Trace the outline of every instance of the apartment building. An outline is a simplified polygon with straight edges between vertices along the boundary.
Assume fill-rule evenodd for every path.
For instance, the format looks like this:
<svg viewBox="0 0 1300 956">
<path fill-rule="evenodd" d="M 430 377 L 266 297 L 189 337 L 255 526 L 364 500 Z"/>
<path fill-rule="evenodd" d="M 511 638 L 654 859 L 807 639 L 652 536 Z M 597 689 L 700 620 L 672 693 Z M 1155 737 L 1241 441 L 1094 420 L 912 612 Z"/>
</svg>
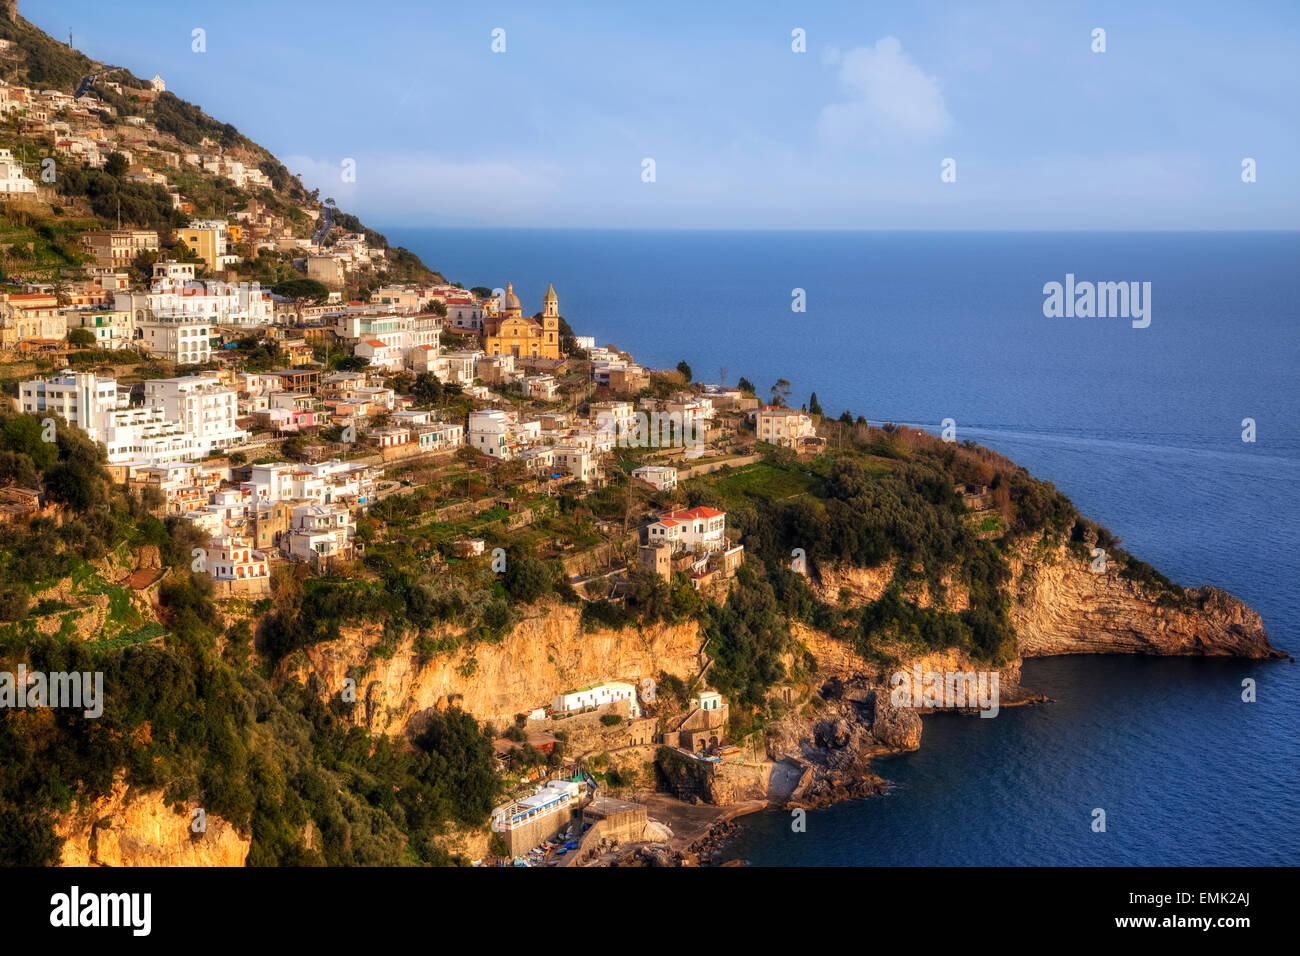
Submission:
<svg viewBox="0 0 1300 956">
<path fill-rule="evenodd" d="M 117 230 L 96 230 L 83 233 L 80 238 L 84 247 L 97 266 L 110 267 L 116 269 L 130 267 L 136 256 L 145 251 L 157 252 L 160 247 L 158 233 L 152 230 L 121 229 Z"/>
<path fill-rule="evenodd" d="M 59 313 L 59 299 L 42 291 L 20 295 L 0 294 L 0 348 L 14 348 L 21 344 L 52 344 L 62 342 L 68 332 Z"/>
<path fill-rule="evenodd" d="M 95 337 L 95 347 L 105 349 L 119 349 L 131 347 L 134 343 L 135 329 L 131 313 L 125 310 L 103 309 L 92 310 L 64 309 L 61 314 L 67 333 L 79 328 L 89 329 Z"/>
<path fill-rule="evenodd" d="M 208 376 L 186 376 L 145 381 L 145 403 L 149 406 L 163 409 L 168 418 L 180 422 L 185 431 L 210 450 L 231 447 L 247 441 L 247 432 L 237 426 L 235 422 L 238 411 L 238 401 L 235 389 L 219 384 Z"/>
<path fill-rule="evenodd" d="M 788 448 L 796 448 L 802 440 L 816 437 L 816 429 L 810 417 L 796 409 L 773 406 L 763 406 L 758 412 L 756 418 L 756 433 L 759 441 Z"/>
</svg>

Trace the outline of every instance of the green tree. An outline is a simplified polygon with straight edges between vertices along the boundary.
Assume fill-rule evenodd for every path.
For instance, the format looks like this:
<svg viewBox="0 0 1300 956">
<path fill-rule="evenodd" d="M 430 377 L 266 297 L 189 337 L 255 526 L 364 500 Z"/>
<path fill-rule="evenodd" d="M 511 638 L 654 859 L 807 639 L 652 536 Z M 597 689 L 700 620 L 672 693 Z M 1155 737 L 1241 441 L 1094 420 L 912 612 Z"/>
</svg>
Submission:
<svg viewBox="0 0 1300 956">
<path fill-rule="evenodd" d="M 444 385 L 433 373 L 423 372 L 417 375 L 412 385 L 410 394 L 420 403 L 435 406 L 440 405 L 444 397 Z"/>
<path fill-rule="evenodd" d="M 774 406 L 781 407 L 785 407 L 791 390 L 790 382 L 781 377 L 770 389 L 771 395 L 771 402 Z"/>
<path fill-rule="evenodd" d="M 502 579 L 507 593 L 514 602 L 530 603 L 550 594 L 553 589 L 553 576 L 547 565 L 542 561 L 520 552 L 515 552 L 507 555 L 506 569 Z"/>
<path fill-rule="evenodd" d="M 692 371 L 690 365 L 684 360 L 680 360 L 675 369 L 683 376 L 685 383 L 690 383 L 692 379 Z"/>
<path fill-rule="evenodd" d="M 111 152 L 105 162 L 104 167 L 104 172 L 115 179 L 121 179 L 125 174 L 129 167 L 128 159 L 122 154 L 118 152 Z"/>
<path fill-rule="evenodd" d="M 307 278 L 295 278 L 278 283 L 272 287 L 272 291 L 276 294 L 292 300 L 322 304 L 326 302 L 329 296 L 329 289 L 322 283 L 316 280 Z"/>
</svg>

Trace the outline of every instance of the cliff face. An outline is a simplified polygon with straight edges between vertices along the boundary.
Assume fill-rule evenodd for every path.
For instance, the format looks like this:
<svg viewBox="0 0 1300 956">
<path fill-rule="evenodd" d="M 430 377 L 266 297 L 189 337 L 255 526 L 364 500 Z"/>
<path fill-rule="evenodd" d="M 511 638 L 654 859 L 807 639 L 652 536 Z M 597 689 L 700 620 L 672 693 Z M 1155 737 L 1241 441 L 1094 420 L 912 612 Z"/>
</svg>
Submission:
<svg viewBox="0 0 1300 956">
<path fill-rule="evenodd" d="M 152 867 L 195 866 L 237 867 L 245 865 L 252 838 L 241 836 L 227 821 L 212 815 L 206 816 L 204 833 L 191 833 L 193 805 L 187 805 L 184 813 L 177 814 L 172 806 L 164 802 L 162 790 L 131 794 L 125 784 L 118 783 L 109 795 L 57 818 L 54 832 L 64 839 L 61 861 L 62 866 Z"/>
<path fill-rule="evenodd" d="M 399 734 L 419 730 L 421 714 L 455 703 L 481 720 L 500 723 L 549 700 L 565 688 L 599 680 L 636 680 L 663 670 L 688 678 L 701 670 L 701 635 L 696 624 L 583 632 L 576 607 L 536 606 L 500 643 L 474 645 L 421 663 L 408 639 L 387 659 L 368 656 L 381 637 L 378 626 L 346 629 L 342 640 L 309 648 L 298 670 L 285 669 L 281 676 L 316 677 L 335 695 L 349 673 L 360 673 L 356 719 L 374 734 Z M 896 706 L 890 699 L 890 675 L 896 670 L 950 673 L 990 670 L 956 649 L 922 653 L 902 647 L 892 649 L 901 663 L 888 665 L 862 658 L 848 645 L 796 623 L 793 635 L 817 659 L 817 673 L 801 704 L 768 728 L 768 766 L 746 774 L 679 772 L 680 779 L 665 779 L 670 788 L 710 803 L 726 804 L 756 798 L 811 807 L 881 792 L 886 783 L 869 768 L 873 756 L 919 748 L 924 710 Z M 1114 573 L 1095 574 L 1061 543 L 1046 550 L 1026 547 L 1011 560 L 1010 615 L 1024 657 L 1074 653 L 1129 653 L 1263 657 L 1284 656 L 1270 646 L 1259 615 L 1234 597 L 1212 588 L 1190 591 L 1179 607 L 1163 607 L 1139 585 Z M 860 604 L 876 599 L 888 585 L 892 569 L 823 569 L 817 586 L 824 600 Z M 1020 658 L 998 669 L 1000 708 L 1042 700 L 1020 685 Z M 920 584 L 907 597 L 922 606 L 959 611 L 968 606 L 969 594 L 950 584 L 940 600 Z"/>
<path fill-rule="evenodd" d="M 797 625 L 794 636 L 818 661 L 816 680 L 808 700 L 768 727 L 768 757 L 782 767 L 773 776 L 790 781 L 786 793 L 769 792 L 781 804 L 814 808 L 883 792 L 888 784 L 870 769 L 875 756 L 919 749 L 922 739 L 921 709 L 896 706 L 891 699 L 891 674 L 919 666 L 922 672 L 950 673 L 989 670 L 989 665 L 971 660 L 956 648 L 916 655 L 898 651 L 903 663 L 887 665 L 862 658 L 850 646 L 819 631 Z M 1020 660 L 998 669 L 1000 708 L 1042 699 L 1020 687 Z"/>
<path fill-rule="evenodd" d="M 500 723 L 551 700 L 565 689 L 600 680 L 635 681 L 663 670 L 685 678 L 698 672 L 703 663 L 700 653 L 702 640 L 697 623 L 583 632 L 577 607 L 538 605 L 497 644 L 480 643 L 421 663 L 409 639 L 402 642 L 390 658 L 368 660 L 369 650 L 379 639 L 379 628 L 345 628 L 343 639 L 308 648 L 306 669 L 284 671 L 305 681 L 309 673 L 317 676 L 333 696 L 338 694 L 351 667 L 364 668 L 365 676 L 357 680 L 357 699 L 366 703 L 356 712 L 373 734 L 397 734 L 419 728 L 418 715 L 427 710 L 445 708 L 454 700 L 463 710 L 481 720 Z"/>
<path fill-rule="evenodd" d="M 1096 574 L 1061 543 L 1045 551 L 1025 548 L 1012 560 L 1011 613 L 1021 657 L 998 669 L 1000 707 L 1036 702 L 1042 699 L 1020 684 L 1022 657 L 1084 653 L 1229 656 L 1248 658 L 1285 657 L 1270 645 L 1259 614 L 1232 596 L 1209 586 L 1189 592 L 1177 607 L 1164 607 L 1141 586 L 1112 571 Z M 871 757 L 919 748 L 924 710 L 895 706 L 890 699 L 890 675 L 896 670 L 948 673 L 988 670 L 989 664 L 971 660 L 955 649 L 920 654 L 903 648 L 892 649 L 902 663 L 886 665 L 862 658 L 847 644 L 798 625 L 794 635 L 818 662 L 817 678 L 807 702 L 769 727 L 768 756 L 792 768 L 799 778 L 785 801 L 792 805 L 819 806 L 880 791 L 885 783 L 870 770 Z M 823 599 L 857 605 L 877 599 L 888 585 L 893 569 L 823 569 L 817 586 Z M 943 606 L 953 612 L 965 608 L 969 595 L 951 587 Z M 922 606 L 933 606 L 932 596 L 922 590 L 908 596 Z"/>
<path fill-rule="evenodd" d="M 1188 591 L 1188 609 L 1160 607 L 1139 586 L 1111 571 L 1095 574 L 1061 544 L 1052 552 L 1032 560 L 1024 553 L 1011 562 L 1015 594 L 1010 614 L 1022 656 L 1029 657 L 1069 654 L 1131 653 L 1157 655 L 1194 655 L 1263 658 L 1286 656 L 1271 646 L 1260 615 L 1235 597 L 1209 586 Z"/>
</svg>

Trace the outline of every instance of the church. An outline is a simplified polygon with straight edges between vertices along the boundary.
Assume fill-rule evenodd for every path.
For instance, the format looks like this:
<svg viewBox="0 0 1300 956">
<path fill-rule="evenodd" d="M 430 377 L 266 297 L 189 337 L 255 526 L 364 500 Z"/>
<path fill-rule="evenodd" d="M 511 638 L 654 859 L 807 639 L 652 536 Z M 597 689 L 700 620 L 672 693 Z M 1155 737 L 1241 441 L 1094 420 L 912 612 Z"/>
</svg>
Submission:
<svg viewBox="0 0 1300 956">
<path fill-rule="evenodd" d="M 553 285 L 549 285 L 545 295 L 540 324 L 537 319 L 523 316 L 519 298 L 514 294 L 512 284 L 508 284 L 504 296 L 490 300 L 484 316 L 485 350 L 488 355 L 512 355 L 518 358 L 530 357 L 553 359 L 561 359 L 558 301 Z"/>
</svg>

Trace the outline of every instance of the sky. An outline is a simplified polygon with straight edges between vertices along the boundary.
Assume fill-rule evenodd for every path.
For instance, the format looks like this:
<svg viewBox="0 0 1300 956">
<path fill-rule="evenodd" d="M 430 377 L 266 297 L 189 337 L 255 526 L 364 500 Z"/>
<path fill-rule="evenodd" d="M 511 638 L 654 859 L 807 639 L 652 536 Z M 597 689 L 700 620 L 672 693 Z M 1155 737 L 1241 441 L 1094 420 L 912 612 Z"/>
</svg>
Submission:
<svg viewBox="0 0 1300 956">
<path fill-rule="evenodd" d="M 1292 2 L 831 2 L 440 3 L 417 0 L 228 0 L 218 4 L 77 0 L 18 0 L 21 15 L 99 60 L 164 78 L 168 88 L 272 151 L 309 186 L 375 226 L 755 229 L 1166 230 L 1197 229 L 1296 229 L 1300 222 L 1300 4 Z M 1255 182 L 1243 182 L 1243 161 L 1253 159 Z"/>
</svg>

